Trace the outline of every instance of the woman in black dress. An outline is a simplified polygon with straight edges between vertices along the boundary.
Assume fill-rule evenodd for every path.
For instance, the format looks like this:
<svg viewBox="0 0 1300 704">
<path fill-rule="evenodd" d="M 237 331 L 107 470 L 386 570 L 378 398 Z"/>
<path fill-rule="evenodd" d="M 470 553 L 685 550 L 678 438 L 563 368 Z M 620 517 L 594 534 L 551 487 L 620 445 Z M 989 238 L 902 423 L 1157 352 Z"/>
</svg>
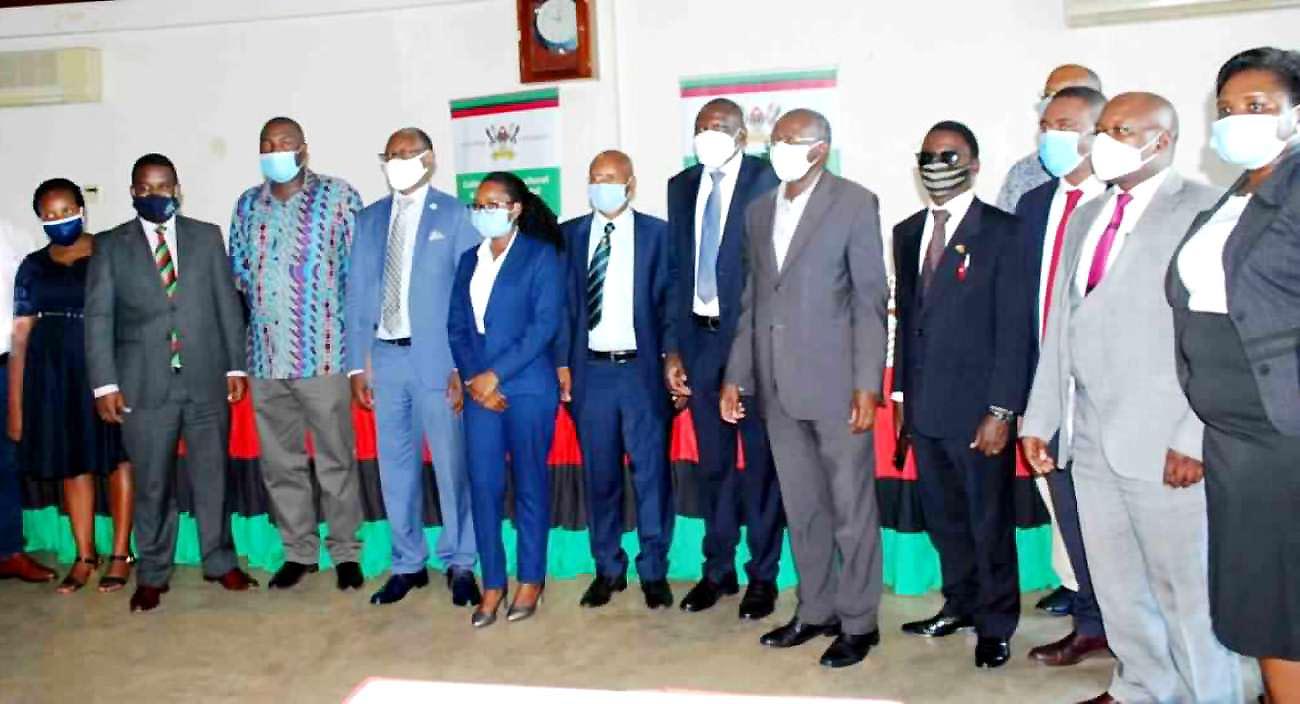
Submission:
<svg viewBox="0 0 1300 704">
<path fill-rule="evenodd" d="M 52 179 L 38 186 L 32 203 L 51 243 L 27 256 L 19 267 L 15 281 L 13 342 L 9 370 L 8 436 L 18 443 L 18 465 L 36 479 L 62 482 L 65 510 L 70 519 L 78 558 L 57 590 L 69 594 L 83 588 L 100 563 L 94 546 L 95 476 L 107 476 L 109 491 L 108 503 L 114 526 L 113 547 L 107 571 L 98 584 L 101 592 L 117 591 L 126 584 L 132 560 L 129 552 L 133 499 L 132 471 L 125 457 L 118 426 L 103 423 L 96 414 L 86 370 L 83 309 L 87 266 L 93 250 L 93 237 L 84 230 L 84 198 L 78 186 L 67 179 Z"/>
<path fill-rule="evenodd" d="M 1300 53 L 1262 47 L 1237 54 L 1221 68 L 1216 82 L 1218 119 L 1213 126 L 1212 145 L 1224 161 L 1246 171 L 1213 209 L 1200 214 L 1172 262 L 1166 286 L 1176 323 L 1179 377 L 1193 409 L 1205 421 L 1204 456 L 1209 537 L 1209 587 L 1213 624 L 1218 638 L 1232 651 L 1259 658 L 1270 702 L 1300 702 L 1300 129 Z"/>
</svg>

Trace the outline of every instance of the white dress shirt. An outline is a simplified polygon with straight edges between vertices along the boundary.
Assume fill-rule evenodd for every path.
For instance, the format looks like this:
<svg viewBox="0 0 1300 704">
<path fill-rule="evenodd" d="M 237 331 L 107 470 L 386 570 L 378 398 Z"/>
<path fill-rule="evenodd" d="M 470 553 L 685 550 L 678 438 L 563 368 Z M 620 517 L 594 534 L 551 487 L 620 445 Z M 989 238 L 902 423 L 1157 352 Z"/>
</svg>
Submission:
<svg viewBox="0 0 1300 704">
<path fill-rule="evenodd" d="M 720 217 L 719 222 L 719 248 L 723 240 L 731 202 L 733 197 L 743 159 L 743 152 L 739 152 L 718 169 L 722 174 L 722 178 L 718 181 Z M 704 211 L 714 186 L 711 171 L 706 168 L 702 172 L 695 207 L 694 227 L 695 257 L 692 272 L 692 281 L 697 277 Z M 693 297 L 693 313 L 704 317 L 720 317 L 720 307 L 718 298 L 706 303 L 702 300 L 697 291 Z"/>
<path fill-rule="evenodd" d="M 385 327 L 382 314 L 377 334 L 380 339 L 393 340 L 411 337 L 409 310 L 409 295 L 414 253 L 423 206 L 431 186 L 427 184 L 408 196 L 394 191 L 388 232 L 390 237 L 393 225 L 404 210 L 407 215 L 403 225 L 405 232 L 400 270 L 401 286 L 398 319 L 393 328 Z M 386 283 L 381 279 L 380 286 L 381 304 Z M 384 255 L 386 261 L 387 251 Z"/>
<path fill-rule="evenodd" d="M 819 173 L 817 179 L 792 200 L 785 197 L 785 191 L 788 184 L 783 183 L 776 189 L 776 205 L 773 226 L 773 242 L 778 271 L 782 269 L 788 251 L 810 197 L 820 181 L 821 174 Z"/>
<path fill-rule="evenodd" d="M 1038 332 L 1041 343 L 1042 327 L 1041 322 L 1046 315 L 1045 305 L 1053 251 L 1056 244 L 1058 230 L 1066 207 L 1068 193 L 1075 189 L 1082 190 L 1082 195 L 1076 205 L 1075 212 L 1086 203 L 1104 194 L 1108 185 L 1091 175 L 1076 187 L 1063 179 L 1059 181 L 1051 202 L 1043 243 L 1041 258 L 1040 279 L 1038 288 L 1037 307 L 1039 318 Z M 1061 274 L 1064 262 L 1058 260 L 1057 275 Z"/>
<path fill-rule="evenodd" d="M 973 190 L 968 190 L 956 196 L 942 205 L 935 204 L 932 200 L 927 210 L 923 226 L 918 259 L 918 272 L 923 270 L 929 245 L 932 238 L 934 225 L 933 210 L 943 210 L 949 212 L 949 217 L 945 224 L 946 246 L 953 238 L 974 200 L 975 194 Z"/>
<path fill-rule="evenodd" d="M 1180 252 L 1177 260 L 1178 272 L 1183 283 L 1189 292 L 1189 308 L 1194 311 L 1209 313 L 1227 314 L 1226 285 L 1223 258 L 1224 247 L 1252 196 L 1230 196 L 1212 217 L 1192 236 Z"/>
<path fill-rule="evenodd" d="M 516 239 L 522 235 L 516 232 L 500 255 L 494 258 L 491 248 L 492 239 L 484 239 L 477 249 L 477 263 L 469 285 L 470 298 L 478 333 L 485 334 L 485 317 L 493 288 L 498 275 L 510 252 Z"/>
<path fill-rule="evenodd" d="M 594 212 L 591 224 L 588 252 L 589 265 L 604 234 L 605 225 L 612 221 L 615 227 L 610 236 L 610 251 L 602 293 L 601 320 L 588 334 L 588 349 L 601 352 L 632 351 L 637 349 L 634 322 L 634 217 L 632 207 L 628 207 L 611 221 L 598 211 Z"/>
<path fill-rule="evenodd" d="M 1125 208 L 1123 218 L 1108 252 L 1103 273 L 1108 272 L 1117 260 L 1128 235 L 1139 222 L 1152 201 L 1156 193 L 1168 177 L 1170 170 L 1166 169 L 1142 182 L 1129 191 L 1132 199 Z M 1099 215 L 1092 225 L 1084 241 L 1075 280 L 1076 288 L 1081 295 L 1085 295 L 1092 262 L 1101 239 L 1114 214 L 1116 203 L 1120 190 L 1116 188 L 1108 191 L 1105 202 Z"/>
</svg>

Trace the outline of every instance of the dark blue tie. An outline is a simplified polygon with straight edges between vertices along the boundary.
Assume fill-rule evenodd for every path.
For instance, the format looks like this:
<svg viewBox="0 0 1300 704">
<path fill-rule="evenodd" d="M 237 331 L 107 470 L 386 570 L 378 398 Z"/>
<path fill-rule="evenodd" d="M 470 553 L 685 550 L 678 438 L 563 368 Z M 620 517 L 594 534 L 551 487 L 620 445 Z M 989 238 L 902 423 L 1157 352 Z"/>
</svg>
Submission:
<svg viewBox="0 0 1300 704">
<path fill-rule="evenodd" d="M 721 202 L 720 183 L 724 175 L 719 169 L 709 173 L 712 180 L 712 187 L 706 203 L 701 223 L 701 232 L 697 263 L 696 293 L 700 300 L 706 303 L 711 302 L 717 298 L 716 266 L 720 242 Z"/>
<path fill-rule="evenodd" d="M 616 226 L 611 222 L 607 222 L 603 229 L 604 234 L 599 242 L 590 262 L 587 277 L 587 330 L 592 330 L 598 325 L 602 317 L 603 285 L 605 280 L 610 254 L 610 236 Z"/>
</svg>

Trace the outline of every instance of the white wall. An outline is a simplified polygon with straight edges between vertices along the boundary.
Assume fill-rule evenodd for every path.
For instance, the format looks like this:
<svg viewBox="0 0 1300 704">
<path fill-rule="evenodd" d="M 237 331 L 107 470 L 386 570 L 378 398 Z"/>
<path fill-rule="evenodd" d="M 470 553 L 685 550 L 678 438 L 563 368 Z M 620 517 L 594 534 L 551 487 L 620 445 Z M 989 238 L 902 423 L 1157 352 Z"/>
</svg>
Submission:
<svg viewBox="0 0 1300 704">
<path fill-rule="evenodd" d="M 1066 61 L 1082 62 L 1100 72 L 1108 93 L 1140 89 L 1162 92 L 1181 109 L 1184 131 L 1179 167 L 1220 183 L 1229 177 L 1205 149 L 1214 71 L 1236 50 L 1263 44 L 1300 45 L 1300 9 L 1072 30 L 1065 28 L 1061 3 L 1048 0 L 931 0 L 884 4 L 867 0 L 597 0 L 600 80 L 562 84 L 565 216 L 583 210 L 587 161 L 602 148 L 620 146 L 635 157 L 640 183 L 639 208 L 662 215 L 664 183 L 681 165 L 677 77 L 705 73 L 838 65 L 843 115 L 834 127 L 846 174 L 881 194 L 886 227 L 921 206 L 910 157 L 929 124 L 946 117 L 966 121 L 981 139 L 984 169 L 978 192 L 991 200 L 1008 165 L 1032 148 L 1036 117 L 1031 109 L 1047 69 Z M 92 227 L 104 229 L 131 216 L 127 191 L 131 161 L 146 151 L 165 152 L 178 163 L 189 215 L 224 224 L 238 192 L 257 181 L 257 131 L 266 118 L 283 112 L 305 124 L 314 169 L 349 179 L 369 201 L 384 194 L 375 156 L 392 130 L 411 123 L 424 127 L 442 148 L 439 187 L 452 186 L 448 99 L 518 89 L 514 4 L 509 0 L 118 0 L 112 3 L 0 11 L 0 51 L 86 45 L 102 48 L 105 82 L 103 103 L 0 110 L 0 217 L 34 228 L 29 195 L 39 180 L 58 175 L 101 187 L 103 195 L 91 208 Z"/>
</svg>

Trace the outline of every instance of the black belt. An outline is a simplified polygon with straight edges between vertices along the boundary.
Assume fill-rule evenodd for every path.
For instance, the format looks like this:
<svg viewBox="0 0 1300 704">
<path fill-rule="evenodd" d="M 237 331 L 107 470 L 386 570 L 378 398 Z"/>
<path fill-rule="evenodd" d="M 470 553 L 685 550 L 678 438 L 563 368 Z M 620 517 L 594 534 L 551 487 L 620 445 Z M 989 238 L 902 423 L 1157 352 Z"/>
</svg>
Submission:
<svg viewBox="0 0 1300 704">
<path fill-rule="evenodd" d="M 603 361 L 607 361 L 619 364 L 625 363 L 636 358 L 637 354 L 637 350 L 609 351 L 598 351 L 588 349 L 588 358 Z"/>
<path fill-rule="evenodd" d="M 378 341 L 386 344 L 401 347 L 407 347 L 411 346 L 411 338 L 407 337 L 406 338 L 392 339 L 387 339 L 377 338 Z"/>
<path fill-rule="evenodd" d="M 60 317 L 65 318 L 80 319 L 84 318 L 84 313 L 80 312 L 66 311 L 43 311 L 36 314 L 36 318 L 51 317 Z"/>
<path fill-rule="evenodd" d="M 692 314 L 692 318 L 697 326 L 715 332 L 720 329 L 721 321 L 720 317 L 714 316 L 703 316 L 696 314 Z"/>
</svg>

